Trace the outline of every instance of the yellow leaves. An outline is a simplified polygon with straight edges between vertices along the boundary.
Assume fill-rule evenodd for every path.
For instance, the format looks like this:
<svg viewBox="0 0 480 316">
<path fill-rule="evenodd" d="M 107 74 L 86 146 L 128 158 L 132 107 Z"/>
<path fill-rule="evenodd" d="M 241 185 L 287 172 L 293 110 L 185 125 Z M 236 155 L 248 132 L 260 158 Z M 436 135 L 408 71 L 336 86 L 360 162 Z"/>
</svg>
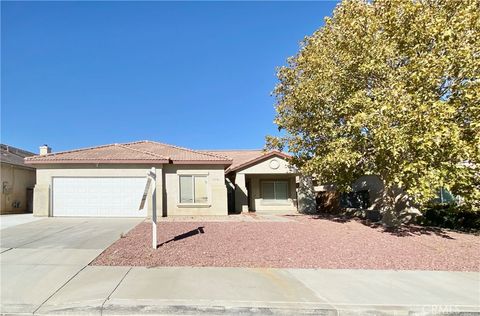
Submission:
<svg viewBox="0 0 480 316">
<path fill-rule="evenodd" d="M 448 0 L 440 1 L 380 0 L 371 2 L 343 1 L 335 10 L 333 17 L 327 19 L 324 27 L 305 39 L 298 54 L 288 60 L 287 65 L 278 70 L 279 83 L 273 93 L 277 99 L 277 116 L 275 122 L 288 133 L 286 137 L 276 141 L 276 145 L 288 145 L 297 159 L 299 166 L 315 173 L 323 179 L 345 185 L 359 174 L 382 174 L 388 185 L 403 185 L 421 201 L 430 195 L 436 181 L 455 188 L 455 183 L 462 183 L 463 195 L 473 191 L 473 184 L 468 191 L 465 178 L 473 182 L 472 176 L 451 167 L 467 157 L 480 165 L 480 19 L 479 1 L 464 1 Z"/>
</svg>

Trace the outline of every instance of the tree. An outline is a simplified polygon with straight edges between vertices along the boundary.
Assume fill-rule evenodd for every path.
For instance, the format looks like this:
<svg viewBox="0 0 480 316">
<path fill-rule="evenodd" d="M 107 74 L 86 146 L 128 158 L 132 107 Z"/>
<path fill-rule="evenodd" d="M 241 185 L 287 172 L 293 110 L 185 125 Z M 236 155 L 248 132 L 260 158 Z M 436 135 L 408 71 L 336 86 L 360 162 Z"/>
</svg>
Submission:
<svg viewBox="0 0 480 316">
<path fill-rule="evenodd" d="M 395 189 L 400 188 L 420 206 L 432 199 L 440 186 L 461 195 L 473 210 L 479 210 L 480 206 L 480 0 L 383 0 L 373 1 L 347 0 L 336 6 L 332 18 L 325 18 L 325 24 L 312 35 L 305 38 L 297 55 L 288 59 L 287 65 L 278 70 L 278 83 L 273 93 L 277 99 L 275 124 L 285 133 L 282 137 L 267 137 L 267 145 L 274 147 L 287 147 L 293 156 L 292 163 L 308 174 L 313 174 L 321 183 L 336 183 L 341 190 L 347 190 L 353 181 L 362 175 L 378 175 L 385 184 L 385 212 L 393 213 L 397 205 Z"/>
</svg>

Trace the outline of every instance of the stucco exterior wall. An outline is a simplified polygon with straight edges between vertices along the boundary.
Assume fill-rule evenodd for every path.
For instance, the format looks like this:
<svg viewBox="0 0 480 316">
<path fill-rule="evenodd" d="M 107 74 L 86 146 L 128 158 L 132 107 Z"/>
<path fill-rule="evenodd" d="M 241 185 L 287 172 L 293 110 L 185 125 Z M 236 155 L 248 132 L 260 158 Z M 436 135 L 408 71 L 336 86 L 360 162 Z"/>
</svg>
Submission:
<svg viewBox="0 0 480 316">
<path fill-rule="evenodd" d="M 157 197 L 156 201 L 157 207 L 157 214 L 162 215 L 162 194 L 158 193 L 163 191 L 162 172 L 163 165 L 98 165 L 63 165 L 50 165 L 42 166 L 37 169 L 37 181 L 34 192 L 34 205 L 33 212 L 35 216 L 52 216 L 52 207 L 51 194 L 53 177 L 146 177 L 148 171 L 152 167 L 156 168 L 157 177 Z M 151 203 L 147 203 L 147 211 L 148 217 L 151 217 L 152 208 Z M 149 194 L 148 201 L 151 199 L 151 191 Z"/>
<path fill-rule="evenodd" d="M 277 175 L 249 175 L 246 179 L 250 181 L 250 186 L 251 188 L 249 192 L 250 206 L 250 211 L 269 211 L 288 212 L 293 213 L 297 211 L 297 204 L 296 183 L 294 175 L 289 175 L 279 174 Z M 288 190 L 289 194 L 287 202 L 271 202 L 267 201 L 262 198 L 262 190 L 261 185 L 262 181 L 267 181 L 270 180 L 284 180 L 288 181 Z"/>
<path fill-rule="evenodd" d="M 383 181 L 377 176 L 371 175 L 367 175 L 361 177 L 354 182 L 352 186 L 352 191 L 358 191 L 367 190 L 369 193 L 370 206 L 369 209 L 371 210 L 378 209 L 382 207 L 382 199 L 384 188 Z"/>
<path fill-rule="evenodd" d="M 227 191 L 225 183 L 224 170 L 224 165 L 153 165 L 156 167 L 157 177 L 156 185 L 157 197 L 156 201 L 157 211 L 157 216 L 184 215 L 227 215 Z M 153 166 L 147 165 L 73 165 L 54 165 L 42 167 L 37 170 L 37 182 L 34 193 L 34 216 L 52 216 L 51 195 L 53 177 L 146 177 L 147 172 Z M 203 174 L 207 175 L 207 185 L 209 196 L 209 201 L 208 205 L 181 205 L 179 202 L 179 174 Z M 151 218 L 152 210 L 150 203 L 147 203 L 147 216 Z M 148 197 L 149 202 L 151 199 L 151 190 Z"/>
<path fill-rule="evenodd" d="M 35 169 L 23 168 L 18 166 L 2 163 L 0 172 L 1 178 L 1 195 L 0 214 L 19 213 L 28 212 L 27 192 L 27 188 L 33 188 L 35 184 Z"/>
<path fill-rule="evenodd" d="M 296 177 L 297 173 L 284 158 L 276 156 L 258 162 L 246 168 L 238 170 L 235 175 L 235 183 L 236 189 L 235 202 L 237 212 L 253 211 L 262 212 L 293 213 L 297 211 L 297 206 Z M 261 181 L 265 180 L 288 180 L 289 199 L 284 203 L 274 203 L 262 200 Z M 247 198 L 247 186 L 249 189 Z"/>
<path fill-rule="evenodd" d="M 298 178 L 297 199 L 297 203 L 298 211 L 305 214 L 312 214 L 317 212 L 316 194 L 314 189 L 312 177 L 303 175 L 299 175 Z"/>
<path fill-rule="evenodd" d="M 237 174 L 289 174 L 296 173 L 294 169 L 290 166 L 286 160 L 280 157 L 273 157 L 262 161 L 247 168 L 242 169 L 237 171 Z M 278 168 L 273 168 L 272 161 L 276 161 L 278 164 Z"/>
<path fill-rule="evenodd" d="M 164 215 L 168 216 L 175 215 L 228 215 L 227 194 L 227 190 L 225 182 L 224 165 L 174 165 L 169 164 L 164 166 L 164 181 L 165 185 L 164 198 Z M 200 205 L 188 204 L 180 204 L 179 187 L 179 175 L 207 175 L 207 181 L 208 203 Z"/>
<path fill-rule="evenodd" d="M 396 203 L 394 211 L 394 214 L 385 214 L 385 201 L 383 197 L 385 188 L 383 181 L 378 176 L 372 175 L 367 175 L 359 178 L 353 183 L 352 188 L 354 191 L 365 190 L 369 191 L 370 204 L 369 210 L 379 210 L 383 213 L 384 221 L 388 222 L 390 219 L 386 218 L 389 216 L 395 215 L 402 221 L 408 222 L 409 221 L 416 216 L 421 215 L 421 213 L 412 198 L 402 189 L 397 187 L 393 190 L 395 197 Z"/>
<path fill-rule="evenodd" d="M 364 190 L 369 192 L 369 199 L 370 205 L 367 210 L 377 210 L 382 208 L 383 195 L 384 187 L 383 183 L 379 177 L 374 175 L 366 175 L 360 177 L 352 183 L 352 189 L 354 192 L 359 191 L 364 191 Z M 338 190 L 334 184 L 322 184 L 314 187 L 314 192 L 335 192 Z M 339 204 L 338 198 L 335 203 Z M 339 208 L 338 204 L 335 208 Z"/>
</svg>

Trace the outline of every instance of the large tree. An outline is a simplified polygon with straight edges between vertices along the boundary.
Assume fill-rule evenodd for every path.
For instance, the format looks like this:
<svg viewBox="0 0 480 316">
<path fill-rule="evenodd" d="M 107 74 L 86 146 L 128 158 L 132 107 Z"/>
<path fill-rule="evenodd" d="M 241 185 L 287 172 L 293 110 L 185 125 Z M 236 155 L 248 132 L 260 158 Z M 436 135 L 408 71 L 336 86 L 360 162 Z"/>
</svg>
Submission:
<svg viewBox="0 0 480 316">
<path fill-rule="evenodd" d="M 347 0 L 337 5 L 332 17 L 325 20 L 325 24 L 312 35 L 305 38 L 297 55 L 288 59 L 288 64 L 278 70 L 279 82 L 275 88 L 277 114 L 275 122 L 284 133 L 283 137 L 266 137 L 270 147 L 287 147 L 294 157 L 292 162 L 305 173 L 312 174 L 321 182 L 337 184 L 340 189 L 346 190 L 355 179 L 362 175 L 378 175 L 385 184 L 386 211 L 394 211 L 396 188 L 401 188 L 419 205 L 427 203 L 441 186 L 463 197 L 471 208 L 478 210 L 480 203 L 480 0 L 383 0 L 373 1 Z"/>
</svg>

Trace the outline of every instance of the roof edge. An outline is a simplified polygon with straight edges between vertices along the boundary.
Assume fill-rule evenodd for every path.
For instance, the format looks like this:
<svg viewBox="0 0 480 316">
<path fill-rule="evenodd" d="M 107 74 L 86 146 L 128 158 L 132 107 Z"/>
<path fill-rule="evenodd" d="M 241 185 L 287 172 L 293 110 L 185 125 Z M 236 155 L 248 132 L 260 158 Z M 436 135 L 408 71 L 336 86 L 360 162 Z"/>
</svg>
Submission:
<svg viewBox="0 0 480 316">
<path fill-rule="evenodd" d="M 293 157 L 285 153 L 281 152 L 277 150 L 272 150 L 267 152 L 264 155 L 254 158 L 239 165 L 234 168 L 225 170 L 227 174 L 228 173 L 242 169 L 252 165 L 265 159 L 267 159 L 274 156 L 281 157 L 285 159 L 289 159 Z"/>
<path fill-rule="evenodd" d="M 97 159 L 76 159 L 74 160 L 28 160 L 30 161 L 25 160 L 25 164 L 30 165 L 40 165 L 52 164 L 50 165 L 59 164 L 136 164 L 134 163 L 143 164 L 165 164 L 170 162 L 166 159 L 138 159 L 140 160 L 128 159 L 105 160 Z"/>
<path fill-rule="evenodd" d="M 1 163 L 1 164 L 8 165 L 14 167 L 24 169 L 33 170 L 37 169 L 35 167 L 25 163 L 23 164 L 18 164 L 7 162 L 2 160 Z"/>
<path fill-rule="evenodd" d="M 262 151 L 266 151 L 263 149 L 210 149 L 212 150 L 206 149 L 197 150 L 197 151 L 204 152 L 242 152 L 253 151 L 257 151 L 261 152 Z"/>
<path fill-rule="evenodd" d="M 39 155 L 39 154 L 32 156 L 27 157 L 24 159 L 29 160 L 34 160 L 39 158 L 40 157 L 49 157 L 54 156 L 58 154 L 70 153 L 75 152 L 87 150 L 92 149 L 103 148 L 112 146 L 119 145 L 118 143 L 111 143 L 113 144 L 108 144 L 96 146 L 93 146 L 81 148 L 69 150 L 54 152 L 43 155 Z"/>
<path fill-rule="evenodd" d="M 9 153 L 14 154 L 23 158 L 32 156 L 37 155 L 36 153 L 25 150 L 14 146 L 3 143 L 0 144 L 1 149 L 5 150 Z M 11 149 L 15 150 L 13 151 L 9 150 Z"/>
<path fill-rule="evenodd" d="M 171 160 L 171 163 L 174 164 L 186 164 L 209 165 L 230 165 L 232 164 L 232 160 L 209 160 L 211 161 L 205 160 Z"/>
</svg>

